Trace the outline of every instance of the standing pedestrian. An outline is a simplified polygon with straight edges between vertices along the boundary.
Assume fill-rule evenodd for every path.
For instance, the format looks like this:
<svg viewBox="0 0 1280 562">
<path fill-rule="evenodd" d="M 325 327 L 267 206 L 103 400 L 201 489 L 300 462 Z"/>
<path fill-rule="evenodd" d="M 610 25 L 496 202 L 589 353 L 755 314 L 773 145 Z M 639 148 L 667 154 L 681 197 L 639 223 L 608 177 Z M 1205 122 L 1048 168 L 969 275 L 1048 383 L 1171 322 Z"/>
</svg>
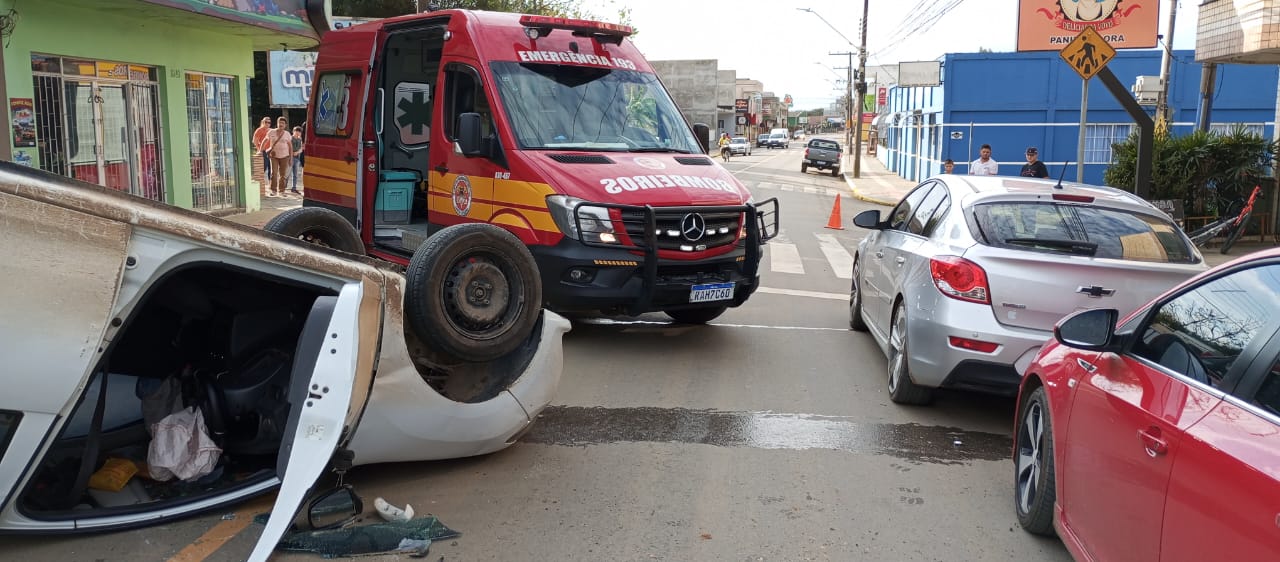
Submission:
<svg viewBox="0 0 1280 562">
<path fill-rule="evenodd" d="M 980 148 L 980 158 L 974 161 L 970 164 L 969 175 L 987 175 L 991 176 L 998 175 L 998 162 L 991 158 L 992 150 L 990 144 L 983 144 Z"/>
<path fill-rule="evenodd" d="M 954 174 L 954 161 L 951 159 L 946 159 L 943 163 L 943 172 L 946 174 Z"/>
<path fill-rule="evenodd" d="M 268 133 L 266 142 L 275 172 L 273 176 L 268 196 L 283 196 L 287 185 L 292 157 L 292 138 L 286 117 L 282 116 L 277 119 L 277 126 Z"/>
<path fill-rule="evenodd" d="M 300 194 L 297 188 L 299 173 L 303 166 L 304 146 L 302 130 L 300 126 L 293 127 L 292 142 L 292 187 L 290 192 L 294 194 Z"/>
<path fill-rule="evenodd" d="M 1028 147 L 1025 154 L 1027 163 L 1022 166 L 1020 175 L 1025 177 L 1048 178 L 1049 174 L 1046 165 L 1042 162 L 1038 160 L 1038 149 L 1035 147 Z"/>
<path fill-rule="evenodd" d="M 252 145 L 256 151 L 260 154 L 263 160 L 264 174 L 264 180 L 269 183 L 271 179 L 270 157 L 265 149 L 265 140 L 268 133 L 271 129 L 271 121 L 270 117 L 263 117 L 260 122 L 260 126 L 254 131 L 252 138 Z"/>
</svg>

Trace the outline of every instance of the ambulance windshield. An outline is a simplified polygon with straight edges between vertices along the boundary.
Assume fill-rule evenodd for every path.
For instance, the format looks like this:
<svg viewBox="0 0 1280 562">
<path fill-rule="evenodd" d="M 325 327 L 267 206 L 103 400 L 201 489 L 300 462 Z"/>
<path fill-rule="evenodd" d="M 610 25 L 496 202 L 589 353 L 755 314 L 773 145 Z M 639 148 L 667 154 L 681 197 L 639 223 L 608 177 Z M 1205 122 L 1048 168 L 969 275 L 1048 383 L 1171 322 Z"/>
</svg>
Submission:
<svg viewBox="0 0 1280 562">
<path fill-rule="evenodd" d="M 575 65 L 496 62 L 492 65 L 503 104 L 521 149 L 597 151 L 702 153 L 683 117 L 654 75 L 636 71 Z"/>
</svg>

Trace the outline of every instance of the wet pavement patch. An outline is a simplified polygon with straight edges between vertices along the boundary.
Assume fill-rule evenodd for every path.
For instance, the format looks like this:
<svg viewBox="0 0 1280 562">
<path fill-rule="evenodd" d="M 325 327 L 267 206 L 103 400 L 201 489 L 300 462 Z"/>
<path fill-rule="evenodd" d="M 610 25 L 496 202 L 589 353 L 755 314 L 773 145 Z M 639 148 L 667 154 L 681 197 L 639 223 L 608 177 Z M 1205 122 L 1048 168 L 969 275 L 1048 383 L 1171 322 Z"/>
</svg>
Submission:
<svg viewBox="0 0 1280 562">
<path fill-rule="evenodd" d="M 823 449 L 886 455 L 923 463 L 954 464 L 977 460 L 1003 460 L 1009 458 L 1012 445 L 1011 436 L 950 427 L 921 425 L 912 423 L 896 424 L 858 422 L 846 417 L 760 412 L 734 412 L 672 408 L 621 408 L 552 406 L 545 409 L 522 442 L 571 446 L 632 442 L 684 443 L 731 447 L 802 450 Z"/>
</svg>

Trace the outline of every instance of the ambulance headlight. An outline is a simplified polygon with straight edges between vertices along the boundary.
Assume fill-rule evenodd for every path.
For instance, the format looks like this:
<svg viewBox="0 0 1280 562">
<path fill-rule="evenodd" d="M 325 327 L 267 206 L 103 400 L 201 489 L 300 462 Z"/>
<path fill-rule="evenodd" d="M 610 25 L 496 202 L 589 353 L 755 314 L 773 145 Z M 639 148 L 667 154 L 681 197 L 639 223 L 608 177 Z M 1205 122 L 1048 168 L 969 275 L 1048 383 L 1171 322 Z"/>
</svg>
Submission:
<svg viewBox="0 0 1280 562">
<path fill-rule="evenodd" d="M 619 241 L 607 208 L 595 206 L 590 203 L 577 198 L 561 195 L 547 196 L 548 208 L 558 228 L 567 236 L 575 240 L 602 243 L 618 243 Z"/>
</svg>

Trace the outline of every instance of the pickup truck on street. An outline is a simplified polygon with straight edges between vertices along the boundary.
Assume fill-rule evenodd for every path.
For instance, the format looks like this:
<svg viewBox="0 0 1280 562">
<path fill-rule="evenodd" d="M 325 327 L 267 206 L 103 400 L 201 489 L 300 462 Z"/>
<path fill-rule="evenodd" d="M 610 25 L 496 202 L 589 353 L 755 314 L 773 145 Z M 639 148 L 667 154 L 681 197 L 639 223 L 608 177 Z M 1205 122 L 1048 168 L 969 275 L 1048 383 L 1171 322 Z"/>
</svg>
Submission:
<svg viewBox="0 0 1280 562">
<path fill-rule="evenodd" d="M 830 170 L 832 177 L 838 177 L 840 173 L 841 155 L 841 147 L 837 141 L 816 138 L 809 141 L 806 147 L 801 165 L 801 172 L 806 173 L 810 167 L 817 168 L 821 170 Z"/>
</svg>

